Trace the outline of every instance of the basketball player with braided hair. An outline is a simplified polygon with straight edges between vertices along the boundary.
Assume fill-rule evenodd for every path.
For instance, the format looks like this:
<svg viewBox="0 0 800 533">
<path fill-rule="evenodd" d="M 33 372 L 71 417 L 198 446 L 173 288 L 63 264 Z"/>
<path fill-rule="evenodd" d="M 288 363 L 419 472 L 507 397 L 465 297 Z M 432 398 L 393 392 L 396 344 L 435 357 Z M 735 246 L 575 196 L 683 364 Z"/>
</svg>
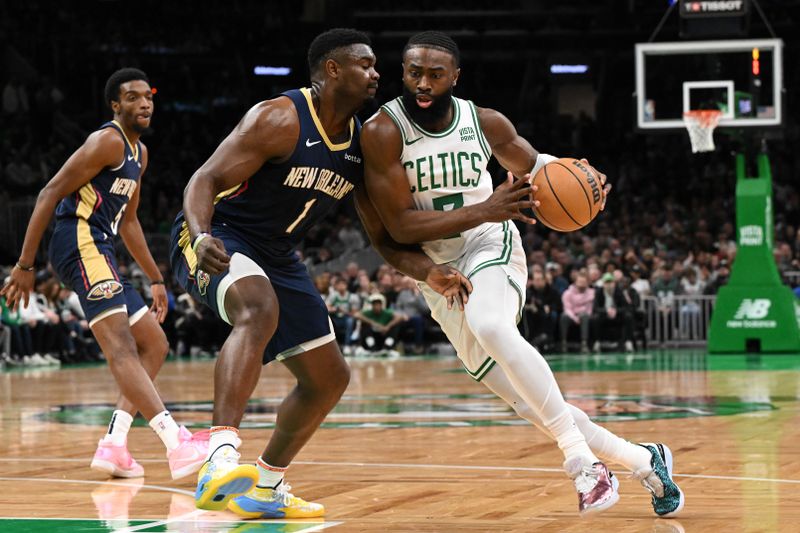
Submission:
<svg viewBox="0 0 800 533">
<path fill-rule="evenodd" d="M 412 36 L 403 50 L 403 95 L 385 104 L 364 126 L 361 137 L 367 192 L 387 231 L 399 243 L 419 243 L 435 263 L 449 265 L 467 275 L 474 288 L 463 311 L 448 308 L 442 298 L 421 282 L 421 289 L 431 309 L 470 375 L 504 399 L 517 412 L 555 440 L 565 456 L 564 468 L 578 492 L 581 515 L 605 510 L 618 501 L 617 480 L 598 457 L 627 466 L 651 493 L 654 510 L 659 516 L 675 516 L 683 507 L 683 495 L 671 478 L 672 460 L 670 449 L 660 444 L 635 445 L 616 436 L 590 421 L 586 414 L 565 402 L 552 371 L 540 353 L 523 338 L 515 326 L 523 305 L 527 268 L 519 234 L 510 218 L 530 223 L 534 222 L 519 212 L 510 217 L 494 216 L 485 206 L 492 191 L 491 177 L 485 168 L 492 155 L 508 170 L 508 181 L 526 181 L 554 157 L 539 153 L 518 134 L 509 120 L 496 110 L 476 107 L 472 102 L 452 97 L 458 79 L 460 54 L 457 44 L 444 33 L 429 31 Z M 592 169 L 604 185 L 606 176 Z"/>
</svg>

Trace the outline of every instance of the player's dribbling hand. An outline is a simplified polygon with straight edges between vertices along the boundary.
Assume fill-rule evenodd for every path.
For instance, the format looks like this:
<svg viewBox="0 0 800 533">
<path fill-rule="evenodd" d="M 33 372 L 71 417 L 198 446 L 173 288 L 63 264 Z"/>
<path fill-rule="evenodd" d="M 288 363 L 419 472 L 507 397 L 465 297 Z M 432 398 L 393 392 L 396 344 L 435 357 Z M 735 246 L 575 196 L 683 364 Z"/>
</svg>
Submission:
<svg viewBox="0 0 800 533">
<path fill-rule="evenodd" d="M 219 239 L 210 236 L 202 239 L 198 244 L 196 251 L 198 262 L 198 268 L 210 275 L 217 275 L 227 270 L 230 262 L 230 257 L 225 250 L 223 242 Z"/>
<path fill-rule="evenodd" d="M 530 209 L 539 205 L 539 202 L 533 199 L 533 194 L 539 188 L 535 186 L 529 187 L 531 180 L 530 174 L 526 174 L 520 179 L 515 180 L 512 173 L 508 171 L 506 181 L 499 185 L 488 199 L 482 203 L 486 213 L 482 217 L 485 222 L 503 222 L 510 219 L 518 220 L 530 224 L 535 224 L 536 220 L 523 214 L 522 209 Z"/>
<path fill-rule="evenodd" d="M 603 187 L 603 194 L 600 208 L 601 212 L 605 207 L 608 195 L 612 189 L 612 185 L 607 182 L 607 176 L 603 173 L 600 172 L 595 168 L 584 158 L 580 160 L 580 161 L 589 167 L 590 171 L 599 178 L 600 182 Z"/>
<path fill-rule="evenodd" d="M 166 317 L 168 310 L 168 303 L 166 289 L 163 284 L 157 284 L 155 285 L 151 285 L 151 291 L 153 302 L 150 308 L 150 312 L 154 313 L 155 316 L 159 323 L 163 323 Z"/>
<path fill-rule="evenodd" d="M 459 271 L 447 265 L 435 265 L 428 271 L 425 281 L 431 288 L 445 297 L 447 301 L 448 309 L 452 309 L 454 302 L 458 304 L 459 308 L 463 311 L 468 300 L 473 288 L 470 280 Z"/>
<path fill-rule="evenodd" d="M 6 306 L 13 311 L 16 311 L 19 303 L 23 302 L 23 307 L 27 307 L 29 302 L 30 294 L 33 288 L 35 276 L 35 272 L 23 270 L 15 266 L 12 270 L 7 283 L 0 290 L 0 296 L 6 297 Z"/>
</svg>

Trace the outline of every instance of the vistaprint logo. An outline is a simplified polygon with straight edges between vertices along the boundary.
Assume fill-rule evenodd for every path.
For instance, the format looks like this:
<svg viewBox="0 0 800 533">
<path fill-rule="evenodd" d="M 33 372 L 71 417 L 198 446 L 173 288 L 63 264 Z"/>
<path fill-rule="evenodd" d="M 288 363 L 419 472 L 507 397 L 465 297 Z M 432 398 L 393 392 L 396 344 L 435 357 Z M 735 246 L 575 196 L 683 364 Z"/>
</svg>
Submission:
<svg viewBox="0 0 800 533">
<path fill-rule="evenodd" d="M 467 126 L 459 129 L 460 138 L 461 142 L 475 141 L 476 135 L 475 130 L 471 126 Z"/>
<path fill-rule="evenodd" d="M 732 320 L 727 320 L 727 327 L 734 329 L 769 329 L 776 328 L 777 324 L 775 320 L 765 320 L 769 313 L 771 302 L 769 299 L 762 298 L 750 299 L 745 297 L 742 301 Z"/>
<path fill-rule="evenodd" d="M 761 246 L 764 242 L 764 232 L 762 226 L 752 225 L 740 227 L 739 246 Z"/>
</svg>

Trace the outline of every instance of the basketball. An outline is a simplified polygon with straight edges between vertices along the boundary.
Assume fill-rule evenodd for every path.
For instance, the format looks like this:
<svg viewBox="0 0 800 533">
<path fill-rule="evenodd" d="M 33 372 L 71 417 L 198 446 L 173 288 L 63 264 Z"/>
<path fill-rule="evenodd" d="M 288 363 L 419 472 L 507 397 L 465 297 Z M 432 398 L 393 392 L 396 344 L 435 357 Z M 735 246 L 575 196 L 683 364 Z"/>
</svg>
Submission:
<svg viewBox="0 0 800 533">
<path fill-rule="evenodd" d="M 566 232 L 575 231 L 589 224 L 599 213 L 603 198 L 603 187 L 599 179 L 587 165 L 575 158 L 561 158 L 546 165 L 537 172 L 533 179 L 532 185 L 539 186 L 534 198 L 540 202 L 540 206 L 532 208 L 536 217 L 544 225 L 557 231 Z"/>
</svg>

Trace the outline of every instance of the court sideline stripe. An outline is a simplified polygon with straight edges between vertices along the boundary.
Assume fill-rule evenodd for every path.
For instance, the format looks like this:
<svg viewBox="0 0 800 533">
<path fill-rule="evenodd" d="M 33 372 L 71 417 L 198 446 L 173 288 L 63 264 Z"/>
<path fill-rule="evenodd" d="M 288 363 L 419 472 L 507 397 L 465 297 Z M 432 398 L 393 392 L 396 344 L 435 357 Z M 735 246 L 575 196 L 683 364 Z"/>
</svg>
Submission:
<svg viewBox="0 0 800 533">
<path fill-rule="evenodd" d="M 116 530 L 115 533 L 128 533 L 138 531 L 145 530 L 164 525 L 187 520 L 187 519 L 206 513 L 202 510 L 198 509 L 197 510 L 190 512 L 172 519 L 168 519 L 156 520 L 136 526 L 131 526 Z"/>
<path fill-rule="evenodd" d="M 292 520 L 278 520 L 274 519 L 260 520 L 242 520 L 213 520 L 213 524 L 237 524 L 241 522 L 248 524 L 283 524 L 287 525 L 296 524 L 312 524 L 313 522 L 298 519 Z M 94 517 L 90 518 L 84 517 L 20 517 L 0 516 L 0 520 L 55 521 L 79 521 L 100 522 L 105 520 Z M 345 522 L 339 521 L 334 522 L 327 522 L 321 523 L 312 528 L 304 528 L 301 533 L 311 533 L 342 524 Z M 165 520 L 158 523 L 154 522 L 128 528 L 115 530 L 115 533 L 134 531 L 142 528 L 146 529 L 167 523 Z M 186 514 L 169 521 L 172 522 L 189 521 L 185 519 L 197 513 L 203 513 L 206 511 L 199 510 Z M 127 518 L 128 521 L 145 521 L 152 519 Z"/>
<path fill-rule="evenodd" d="M 423 464 L 403 463 L 374 463 L 350 462 L 299 461 L 293 461 L 293 464 L 301 465 L 368 467 L 410 468 L 494 471 L 550 472 L 563 473 L 561 468 L 534 467 L 494 466 L 466 465 Z M 687 474 L 673 473 L 674 477 L 701 479 L 764 482 L 795 484 L 800 484 L 800 480 L 790 479 L 738 476 L 728 476 L 704 474 Z M 6 458 L 0 458 L 0 462 L 86 462 L 85 459 L 71 458 Z M 159 459 L 136 459 L 141 463 L 162 463 L 167 461 Z M 0 477 L 0 480 L 21 480 L 25 479 L 38 480 L 43 480 L 48 478 L 34 478 Z M 157 489 L 166 490 L 194 496 L 193 492 L 184 491 L 167 487 Z M 114 483 L 83 480 L 68 481 L 66 482 L 89 483 Z M 622 470 L 615 470 L 616 473 L 629 474 L 629 472 Z M 65 482 L 65 480 L 54 479 L 58 482 Z"/>
<path fill-rule="evenodd" d="M 184 522 L 190 522 L 189 519 L 206 513 L 206 511 L 199 509 L 175 518 L 155 521 L 148 523 L 122 529 L 115 530 L 115 533 L 128 533 L 146 530 L 157 527 L 170 524 Z M 277 521 L 273 520 L 265 521 L 248 521 L 242 520 L 215 520 L 214 523 L 235 523 L 244 522 L 249 523 L 292 524 L 301 523 L 305 524 L 309 522 L 285 521 Z M 301 533 L 311 533 L 342 524 L 344 522 L 339 521 L 335 522 L 324 522 L 310 528 L 302 528 Z"/>
</svg>

